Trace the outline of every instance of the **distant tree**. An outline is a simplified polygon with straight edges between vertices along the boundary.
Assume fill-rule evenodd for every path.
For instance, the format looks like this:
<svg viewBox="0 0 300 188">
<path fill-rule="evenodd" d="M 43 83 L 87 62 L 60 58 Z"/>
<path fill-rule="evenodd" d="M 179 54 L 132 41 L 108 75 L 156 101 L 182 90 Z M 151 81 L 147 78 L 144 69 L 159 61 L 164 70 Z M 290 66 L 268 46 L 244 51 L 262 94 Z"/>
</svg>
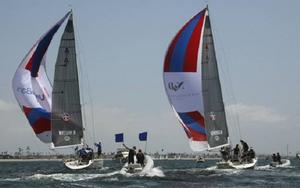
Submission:
<svg viewBox="0 0 300 188">
<path fill-rule="evenodd" d="M 29 146 L 27 146 L 26 149 L 26 155 L 29 156 L 30 154 L 30 150 L 31 150 Z"/>
<path fill-rule="evenodd" d="M 19 156 L 23 155 L 23 150 L 20 146 L 18 149 L 18 154 Z"/>
</svg>

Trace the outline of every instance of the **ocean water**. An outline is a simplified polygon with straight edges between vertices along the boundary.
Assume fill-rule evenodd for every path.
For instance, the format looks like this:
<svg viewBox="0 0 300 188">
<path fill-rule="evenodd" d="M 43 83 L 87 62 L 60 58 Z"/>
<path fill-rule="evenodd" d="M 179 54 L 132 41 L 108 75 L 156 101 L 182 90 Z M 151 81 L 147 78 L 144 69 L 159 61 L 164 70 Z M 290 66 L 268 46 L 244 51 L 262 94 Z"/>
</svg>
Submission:
<svg viewBox="0 0 300 188">
<path fill-rule="evenodd" d="M 135 188 L 152 187 L 168 187 L 172 188 L 179 187 L 195 188 L 204 187 L 300 187 L 300 159 L 291 159 L 291 166 L 283 168 L 273 168 L 268 165 L 268 161 L 260 159 L 255 169 L 251 170 L 223 170 L 215 169 L 215 160 L 209 160 L 203 163 L 197 163 L 193 160 L 154 160 L 154 168 L 150 169 L 145 173 L 141 175 L 133 175 L 121 172 L 122 165 L 117 161 L 104 161 L 104 167 L 101 169 L 86 169 L 78 171 L 74 171 L 66 169 L 61 161 L 42 161 L 20 162 L 0 162 L 0 187 L 11 188 L 15 187 L 30 188 L 60 188 L 93 187 L 97 188 L 106 187 L 110 188 L 121 187 Z"/>
</svg>

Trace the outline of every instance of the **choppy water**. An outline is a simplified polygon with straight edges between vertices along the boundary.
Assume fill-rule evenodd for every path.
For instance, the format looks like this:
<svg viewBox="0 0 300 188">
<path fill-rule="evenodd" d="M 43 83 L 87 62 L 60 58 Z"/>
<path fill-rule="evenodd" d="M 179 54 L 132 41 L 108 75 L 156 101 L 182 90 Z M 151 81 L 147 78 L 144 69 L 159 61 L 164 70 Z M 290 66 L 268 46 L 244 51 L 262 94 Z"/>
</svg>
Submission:
<svg viewBox="0 0 300 188">
<path fill-rule="evenodd" d="M 142 175 L 134 175 L 132 176 L 119 172 L 122 167 L 120 163 L 116 161 L 104 161 L 104 168 L 100 169 L 88 169 L 77 171 L 72 171 L 65 168 L 62 162 L 56 161 L 20 162 L 0 162 L 0 187 L 13 187 L 32 188 L 37 187 L 41 188 L 70 187 L 74 188 L 79 187 L 127 187 L 131 188 L 150 187 L 187 187 L 191 188 L 208 187 L 300 187 L 300 159 L 291 159 L 291 166 L 284 168 L 272 168 L 268 166 L 268 161 L 260 160 L 255 170 L 217 170 L 214 166 L 216 161 L 207 161 L 204 163 L 197 163 L 191 160 L 154 160 L 155 168 L 151 169 L 146 173 Z"/>
</svg>

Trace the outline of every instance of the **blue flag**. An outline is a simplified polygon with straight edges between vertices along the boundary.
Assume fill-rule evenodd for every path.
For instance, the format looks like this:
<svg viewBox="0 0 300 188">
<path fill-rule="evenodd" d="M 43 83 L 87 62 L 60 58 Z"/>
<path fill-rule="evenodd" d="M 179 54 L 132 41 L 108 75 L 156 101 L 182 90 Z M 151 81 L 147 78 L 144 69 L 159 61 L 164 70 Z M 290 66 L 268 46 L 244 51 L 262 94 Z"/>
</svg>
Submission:
<svg viewBox="0 0 300 188">
<path fill-rule="evenodd" d="M 142 141 L 147 141 L 147 132 L 143 132 L 139 134 L 139 140 Z"/>
<path fill-rule="evenodd" d="M 115 142 L 123 142 L 124 141 L 123 134 L 124 133 L 118 133 L 120 134 L 115 134 Z"/>
</svg>

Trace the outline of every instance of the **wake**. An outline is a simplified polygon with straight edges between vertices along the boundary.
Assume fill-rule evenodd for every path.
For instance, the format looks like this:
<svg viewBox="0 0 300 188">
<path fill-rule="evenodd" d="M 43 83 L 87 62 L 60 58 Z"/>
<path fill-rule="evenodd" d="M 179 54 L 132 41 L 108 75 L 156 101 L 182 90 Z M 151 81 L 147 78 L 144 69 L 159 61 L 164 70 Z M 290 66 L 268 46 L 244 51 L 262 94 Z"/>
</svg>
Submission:
<svg viewBox="0 0 300 188">
<path fill-rule="evenodd" d="M 35 174 L 24 179 L 30 180 L 34 180 L 51 179 L 59 181 L 72 182 L 74 182 L 86 180 L 90 180 L 98 178 L 105 178 L 114 176 L 120 173 L 117 171 L 114 172 L 102 174 L 66 174 L 62 173 L 52 174 Z"/>
<path fill-rule="evenodd" d="M 46 180 L 53 180 L 65 182 L 76 182 L 101 178 L 105 181 L 118 181 L 118 179 L 117 175 L 122 175 L 126 177 L 158 177 L 163 177 L 165 176 L 163 172 L 160 168 L 161 167 L 154 167 L 154 163 L 151 157 L 147 156 L 146 155 L 147 163 L 146 165 L 141 172 L 131 174 L 124 171 L 124 167 L 120 170 L 116 170 L 112 172 L 96 174 L 95 173 L 91 174 L 85 173 L 84 174 L 78 173 L 65 173 L 43 174 L 35 174 L 28 176 L 23 177 L 13 178 L 0 179 L 0 181 L 25 181 L 29 180 L 33 181 Z M 104 167 L 101 171 L 109 169 Z"/>
<path fill-rule="evenodd" d="M 163 172 L 160 168 L 161 167 L 154 167 L 154 162 L 152 158 L 150 156 L 146 155 L 145 154 L 145 158 L 147 162 L 145 166 L 142 170 L 141 172 L 133 173 L 128 173 L 126 169 L 126 167 L 128 164 L 126 163 L 120 171 L 120 175 L 121 174 L 127 177 L 136 176 L 144 177 L 142 176 L 151 177 L 165 177 L 164 173 Z"/>
</svg>

